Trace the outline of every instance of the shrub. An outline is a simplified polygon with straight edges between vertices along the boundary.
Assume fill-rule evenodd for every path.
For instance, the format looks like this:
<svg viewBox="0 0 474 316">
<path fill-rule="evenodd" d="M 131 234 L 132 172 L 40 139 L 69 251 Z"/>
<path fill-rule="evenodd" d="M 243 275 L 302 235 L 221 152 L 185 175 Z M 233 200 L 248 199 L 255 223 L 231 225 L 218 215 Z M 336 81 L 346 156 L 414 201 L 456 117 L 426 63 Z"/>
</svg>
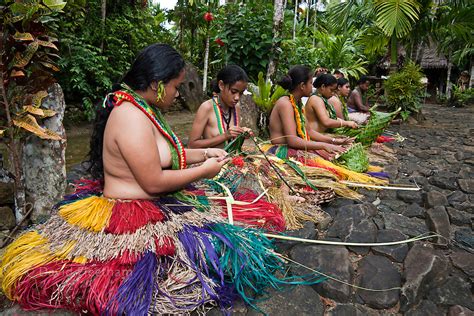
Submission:
<svg viewBox="0 0 474 316">
<path fill-rule="evenodd" d="M 410 115 L 420 111 L 424 94 L 424 85 L 421 81 L 423 75 L 419 66 L 412 62 L 409 62 L 405 67 L 398 72 L 390 76 L 385 83 L 386 101 L 386 105 L 389 111 L 393 111 L 401 107 L 401 115 L 404 120 Z"/>
</svg>

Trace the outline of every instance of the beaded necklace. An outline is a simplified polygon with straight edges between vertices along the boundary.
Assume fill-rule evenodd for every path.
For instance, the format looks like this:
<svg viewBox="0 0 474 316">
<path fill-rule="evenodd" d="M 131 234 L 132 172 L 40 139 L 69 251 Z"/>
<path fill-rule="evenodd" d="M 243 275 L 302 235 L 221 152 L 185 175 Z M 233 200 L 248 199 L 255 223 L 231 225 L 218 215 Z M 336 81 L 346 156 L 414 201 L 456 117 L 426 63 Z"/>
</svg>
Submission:
<svg viewBox="0 0 474 316">
<path fill-rule="evenodd" d="M 165 138 L 168 143 L 170 149 L 172 161 L 172 169 L 186 169 L 186 155 L 184 147 L 181 141 L 173 131 L 164 118 L 160 110 L 157 108 L 151 106 L 139 95 L 126 85 L 122 84 L 122 90 L 113 93 L 108 95 L 104 104 L 109 104 L 115 106 L 120 106 L 122 102 L 127 101 L 131 103 L 139 109 L 146 115 Z M 112 96 L 112 100 L 108 98 Z"/>
<path fill-rule="evenodd" d="M 230 123 L 232 116 L 234 119 L 234 125 L 238 127 L 239 121 L 238 123 L 238 118 L 236 114 L 236 107 L 229 109 L 229 115 L 228 117 L 224 116 L 221 105 L 220 104 L 220 98 L 218 97 L 213 97 L 212 99 L 213 107 L 217 122 L 218 128 L 220 134 L 224 134 L 229 128 Z M 227 144 L 227 141 L 224 143 Z M 225 127 L 224 123 L 226 123 Z"/>
<path fill-rule="evenodd" d="M 301 101 L 297 104 L 295 99 L 293 95 L 291 94 L 290 93 L 289 99 L 294 111 L 296 126 L 297 124 L 297 135 L 303 139 L 308 140 L 309 140 L 306 129 L 305 125 L 306 125 L 305 111 L 303 107 L 303 105 Z"/>
</svg>

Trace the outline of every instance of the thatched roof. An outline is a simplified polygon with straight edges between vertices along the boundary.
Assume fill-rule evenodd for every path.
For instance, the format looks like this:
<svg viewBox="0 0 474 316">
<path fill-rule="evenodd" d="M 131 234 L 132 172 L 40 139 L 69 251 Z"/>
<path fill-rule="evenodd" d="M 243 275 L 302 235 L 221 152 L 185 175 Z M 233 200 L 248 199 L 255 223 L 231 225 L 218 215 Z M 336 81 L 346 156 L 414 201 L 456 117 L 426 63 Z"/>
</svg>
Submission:
<svg viewBox="0 0 474 316">
<path fill-rule="evenodd" d="M 424 45 L 419 47 L 416 54 L 417 60 L 421 60 L 420 65 L 422 69 L 446 69 L 448 64 L 447 58 L 442 54 L 438 53 L 436 45 L 432 44 L 428 46 L 429 45 Z M 389 54 L 378 63 L 378 67 L 382 69 L 389 69 L 390 65 L 390 59 Z M 403 47 L 399 47 L 398 54 L 404 59 L 407 53 Z M 422 54 L 421 58 L 417 55 Z"/>
<path fill-rule="evenodd" d="M 425 46 L 423 49 L 423 54 L 421 60 L 421 67 L 424 69 L 443 69 L 447 68 L 448 64 L 447 58 L 442 54 L 438 54 L 436 47 L 432 46 L 428 47 Z"/>
</svg>

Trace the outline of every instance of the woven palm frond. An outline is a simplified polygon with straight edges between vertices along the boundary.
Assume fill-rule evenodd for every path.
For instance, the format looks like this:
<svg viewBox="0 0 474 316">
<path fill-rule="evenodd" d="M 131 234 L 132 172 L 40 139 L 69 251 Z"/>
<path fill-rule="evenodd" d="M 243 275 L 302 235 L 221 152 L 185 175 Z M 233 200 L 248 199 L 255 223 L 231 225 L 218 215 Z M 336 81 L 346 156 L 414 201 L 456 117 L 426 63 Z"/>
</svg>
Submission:
<svg viewBox="0 0 474 316">
<path fill-rule="evenodd" d="M 368 170 L 369 164 L 369 160 L 364 148 L 361 143 L 357 143 L 354 145 L 337 159 L 337 163 L 344 166 L 350 170 L 358 172 L 364 172 Z"/>
<path fill-rule="evenodd" d="M 356 137 L 356 141 L 361 143 L 365 146 L 368 146 L 374 142 L 383 132 L 388 126 L 394 117 L 399 113 L 400 109 L 390 113 L 387 113 L 371 110 L 371 115 L 368 122 L 361 130 Z"/>
<path fill-rule="evenodd" d="M 376 141 L 377 137 L 381 135 L 388 126 L 392 120 L 400 111 L 400 109 L 390 113 L 381 112 L 371 109 L 370 111 L 371 115 L 369 119 L 367 124 L 357 129 L 353 129 L 346 127 L 336 128 L 332 131 L 334 134 L 343 135 L 356 138 L 356 142 L 361 143 L 365 146 L 369 146 Z"/>
</svg>

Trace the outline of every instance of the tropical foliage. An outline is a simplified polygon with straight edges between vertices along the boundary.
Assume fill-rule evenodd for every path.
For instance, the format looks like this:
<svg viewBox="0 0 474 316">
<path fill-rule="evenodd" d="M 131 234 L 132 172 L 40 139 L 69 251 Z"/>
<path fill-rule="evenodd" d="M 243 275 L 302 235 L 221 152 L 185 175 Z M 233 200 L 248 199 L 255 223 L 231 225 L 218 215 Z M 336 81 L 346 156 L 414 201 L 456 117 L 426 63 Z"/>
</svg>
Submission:
<svg viewBox="0 0 474 316">
<path fill-rule="evenodd" d="M 0 132 L 2 140 L 6 144 L 9 154 L 9 160 L 14 174 L 16 218 L 19 222 L 25 215 L 25 190 L 22 163 L 22 149 L 24 140 L 26 136 L 33 134 L 43 139 L 58 140 L 62 138 L 52 131 L 40 126 L 41 119 L 54 116 L 55 112 L 51 110 L 41 108 L 42 100 L 48 95 L 47 90 L 54 81 L 53 73 L 59 70 L 56 63 L 58 57 L 57 39 L 49 26 L 57 21 L 58 15 L 67 3 L 60 0 L 51 0 L 20 2 L 12 0 L 6 2 L 1 14 L 2 35 L 0 47 L 1 60 L 0 67 L 2 75 L 0 86 L 2 97 L 0 102 L 2 106 L 1 119 L 3 128 Z"/>
<path fill-rule="evenodd" d="M 385 83 L 386 97 L 386 105 L 388 109 L 393 111 L 401 107 L 401 115 L 405 120 L 410 114 L 419 112 L 421 108 L 422 102 L 424 95 L 424 85 L 422 82 L 423 74 L 420 67 L 410 61 L 403 69 L 398 72 L 391 75 Z"/>
</svg>

